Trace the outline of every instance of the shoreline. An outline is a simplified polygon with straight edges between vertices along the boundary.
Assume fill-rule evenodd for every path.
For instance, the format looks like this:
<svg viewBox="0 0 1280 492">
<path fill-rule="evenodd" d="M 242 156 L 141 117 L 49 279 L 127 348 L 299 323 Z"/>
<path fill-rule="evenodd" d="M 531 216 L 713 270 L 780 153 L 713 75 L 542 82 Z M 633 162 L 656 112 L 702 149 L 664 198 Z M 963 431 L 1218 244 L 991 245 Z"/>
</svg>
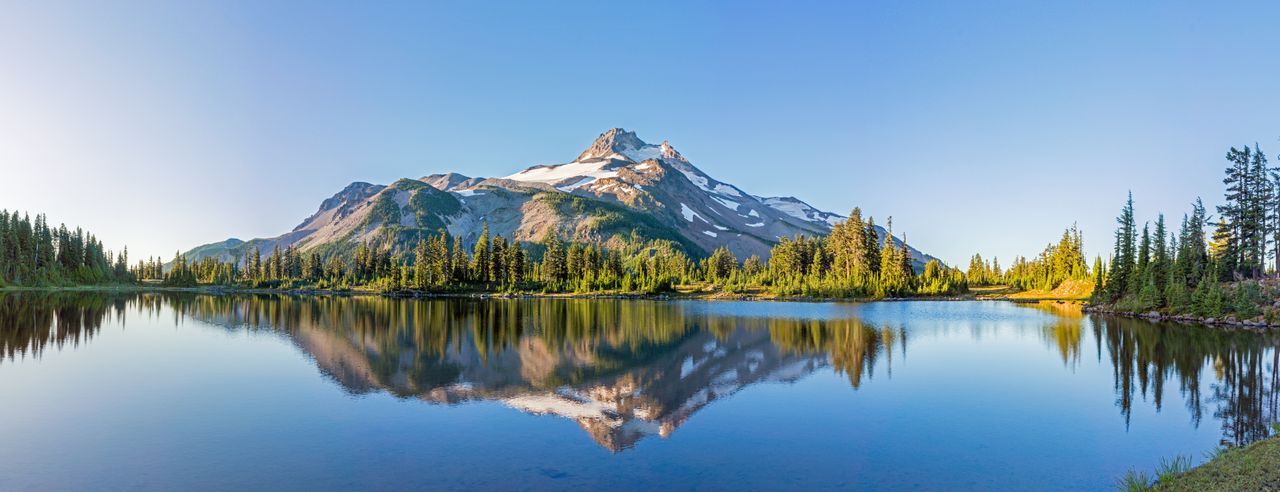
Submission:
<svg viewBox="0 0 1280 492">
<path fill-rule="evenodd" d="M 1174 315 L 1161 313 L 1157 311 L 1151 311 L 1140 313 L 1116 310 L 1103 305 L 1091 305 L 1086 303 L 1082 307 L 1082 312 L 1140 319 L 1155 322 L 1174 322 L 1186 324 L 1197 324 L 1215 327 L 1226 327 L 1264 331 L 1280 328 L 1280 321 L 1269 323 L 1264 320 L 1251 319 L 1247 320 L 1239 320 L 1232 316 L 1225 316 L 1220 318 L 1189 315 Z"/>
<path fill-rule="evenodd" d="M 1158 481 L 1150 486 L 1147 490 L 1165 491 L 1263 490 L 1273 490 L 1280 487 L 1280 438 L 1274 435 L 1243 447 L 1226 449 L 1218 453 L 1206 462 L 1177 475 Z"/>
<path fill-rule="evenodd" d="M 153 285 L 110 285 L 90 286 L 62 286 L 32 287 L 12 286 L 0 287 L 0 294 L 22 292 L 164 292 L 222 295 L 241 294 L 269 294 L 299 296 L 361 297 L 365 296 L 401 299 L 465 298 L 474 299 L 615 299 L 669 301 L 690 300 L 715 301 L 782 302 L 899 302 L 922 301 L 1006 301 L 1018 303 L 1034 303 L 1042 300 L 1051 301 L 1056 299 L 1017 299 L 976 296 L 972 294 L 956 296 L 889 297 L 885 298 L 857 297 L 778 296 L 744 293 L 705 292 L 633 293 L 549 293 L 527 292 L 510 293 L 477 291 L 442 292 L 411 290 L 387 292 L 360 290 L 254 288 L 217 286 L 175 287 Z M 1056 300 L 1062 302 L 1079 302 L 1067 300 Z"/>
</svg>

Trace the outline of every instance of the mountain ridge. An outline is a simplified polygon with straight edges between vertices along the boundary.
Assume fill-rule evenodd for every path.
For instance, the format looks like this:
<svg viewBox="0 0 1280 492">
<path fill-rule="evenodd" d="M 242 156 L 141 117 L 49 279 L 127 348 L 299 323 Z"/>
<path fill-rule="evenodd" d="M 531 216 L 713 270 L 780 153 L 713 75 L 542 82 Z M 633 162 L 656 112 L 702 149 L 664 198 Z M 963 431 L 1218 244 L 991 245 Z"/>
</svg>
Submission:
<svg viewBox="0 0 1280 492">
<path fill-rule="evenodd" d="M 290 231 L 275 237 L 224 241 L 197 246 L 186 253 L 189 262 L 212 256 L 224 261 L 240 260 L 253 247 L 265 251 L 292 246 L 304 251 L 340 252 L 361 242 L 384 241 L 394 250 L 410 249 L 417 238 L 444 230 L 472 245 L 484 223 L 493 233 L 522 243 L 534 243 L 552 235 L 561 239 L 609 245 L 635 238 L 673 240 L 693 256 L 703 256 L 720 247 L 726 247 L 741 259 L 755 254 L 765 259 L 780 237 L 825 235 L 844 216 L 820 210 L 793 196 L 764 197 L 747 193 L 736 186 L 713 178 L 691 163 L 667 141 L 655 145 L 622 128 L 612 128 L 600 134 L 582 153 L 568 163 L 535 165 L 506 176 L 493 178 L 473 177 L 454 172 L 425 175 L 417 179 L 403 178 L 387 185 L 356 181 L 321 202 L 320 207 Z M 917 269 L 933 257 L 911 247 Z M 882 242 L 886 231 L 877 228 Z"/>
</svg>

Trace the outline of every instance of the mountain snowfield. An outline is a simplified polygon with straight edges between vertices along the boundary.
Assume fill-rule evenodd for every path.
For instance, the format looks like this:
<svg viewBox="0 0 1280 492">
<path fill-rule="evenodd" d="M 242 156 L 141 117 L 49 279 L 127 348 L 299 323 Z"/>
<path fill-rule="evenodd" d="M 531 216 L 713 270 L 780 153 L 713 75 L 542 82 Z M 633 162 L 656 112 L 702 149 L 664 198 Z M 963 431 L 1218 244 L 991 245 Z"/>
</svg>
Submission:
<svg viewBox="0 0 1280 492">
<path fill-rule="evenodd" d="M 493 233 L 522 242 L 538 242 L 553 234 L 563 239 L 607 244 L 632 238 L 674 240 L 696 257 L 725 245 L 741 259 L 754 254 L 765 258 L 781 236 L 826 234 L 844 216 L 820 210 L 794 197 L 758 197 L 714 178 L 697 168 L 666 141 L 656 145 L 644 142 L 634 133 L 615 127 L 603 133 L 572 162 L 534 166 L 501 178 L 475 178 L 453 173 L 429 175 L 416 180 L 404 178 L 387 186 L 356 182 L 321 203 L 319 210 L 291 231 L 276 237 L 241 241 L 235 239 L 200 246 L 187 253 L 189 261 L 213 255 L 224 260 L 239 259 L 253 246 L 265 251 L 292 245 L 305 252 L 340 253 L 363 241 L 386 241 L 394 249 L 411 248 L 418 238 L 444 229 L 471 245 L 486 222 Z M 910 251 L 918 266 L 933 258 L 914 249 Z"/>
</svg>

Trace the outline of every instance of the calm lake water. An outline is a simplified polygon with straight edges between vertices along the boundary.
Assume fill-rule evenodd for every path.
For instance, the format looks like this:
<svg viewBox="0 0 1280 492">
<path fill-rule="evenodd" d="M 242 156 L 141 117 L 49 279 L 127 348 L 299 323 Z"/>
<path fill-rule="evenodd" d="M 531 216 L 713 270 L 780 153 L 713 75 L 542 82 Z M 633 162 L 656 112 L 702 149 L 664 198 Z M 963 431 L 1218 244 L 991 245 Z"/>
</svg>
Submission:
<svg viewBox="0 0 1280 492">
<path fill-rule="evenodd" d="M 1279 336 L 1082 315 L 1072 307 L 994 302 L 771 303 L 580 300 L 409 300 L 272 296 L 15 294 L 0 296 L 0 489 L 273 489 L 861 489 L 1107 489 L 1129 468 L 1152 470 L 1163 456 L 1190 455 L 1197 464 L 1221 441 L 1240 445 L 1266 436 L 1277 416 Z"/>
</svg>

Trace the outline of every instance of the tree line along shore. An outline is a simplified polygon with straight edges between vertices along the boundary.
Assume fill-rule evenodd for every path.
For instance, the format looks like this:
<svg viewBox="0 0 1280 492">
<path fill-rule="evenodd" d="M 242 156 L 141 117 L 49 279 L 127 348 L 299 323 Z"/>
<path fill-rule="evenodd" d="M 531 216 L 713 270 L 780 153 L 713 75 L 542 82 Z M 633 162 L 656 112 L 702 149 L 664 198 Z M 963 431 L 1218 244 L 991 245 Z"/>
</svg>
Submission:
<svg viewBox="0 0 1280 492">
<path fill-rule="evenodd" d="M 756 256 L 740 259 L 724 247 L 702 257 L 689 255 L 674 242 L 659 240 L 642 241 L 616 237 L 604 242 L 563 241 L 555 235 L 534 243 L 515 242 L 489 233 L 486 225 L 472 245 L 444 230 L 419 239 L 411 251 L 396 251 L 391 240 L 361 242 L 344 253 L 301 250 L 292 246 L 267 252 L 251 249 L 242 257 L 226 260 L 210 257 L 191 262 L 179 252 L 168 264 L 155 257 L 129 264 L 127 247 L 114 254 L 92 235 L 81 230 L 50 226 L 45 216 L 0 212 L 0 286 L 38 288 L 90 286 L 197 288 L 306 292 L 364 292 L 394 295 L 487 294 L 518 295 L 670 295 L 737 298 L 873 299 L 923 297 L 957 297 L 971 295 L 970 286 L 1011 285 L 1010 292 L 1049 291 L 1066 281 L 1084 282 L 1092 277 L 1085 263 L 1080 233 L 1073 226 L 1035 258 L 1016 258 L 1008 270 L 1002 270 L 997 259 L 987 261 L 975 254 L 967 271 L 931 259 L 920 267 L 904 241 L 894 241 L 890 219 L 888 234 L 879 235 L 873 218 L 864 219 L 856 207 L 847 219 L 836 224 L 829 235 L 781 237 L 766 259 Z"/>
<path fill-rule="evenodd" d="M 1095 290 L 1087 310 L 1169 320 L 1251 327 L 1280 326 L 1280 208 L 1280 168 L 1270 166 L 1265 153 L 1256 145 L 1230 149 L 1227 153 L 1222 204 L 1215 207 L 1216 217 L 1211 215 L 1200 198 L 1196 198 L 1176 229 L 1167 226 L 1164 213 L 1157 213 L 1153 221 L 1144 222 L 1139 230 L 1131 192 L 1118 217 L 1112 253 L 1106 266 L 1095 270 Z"/>
</svg>

